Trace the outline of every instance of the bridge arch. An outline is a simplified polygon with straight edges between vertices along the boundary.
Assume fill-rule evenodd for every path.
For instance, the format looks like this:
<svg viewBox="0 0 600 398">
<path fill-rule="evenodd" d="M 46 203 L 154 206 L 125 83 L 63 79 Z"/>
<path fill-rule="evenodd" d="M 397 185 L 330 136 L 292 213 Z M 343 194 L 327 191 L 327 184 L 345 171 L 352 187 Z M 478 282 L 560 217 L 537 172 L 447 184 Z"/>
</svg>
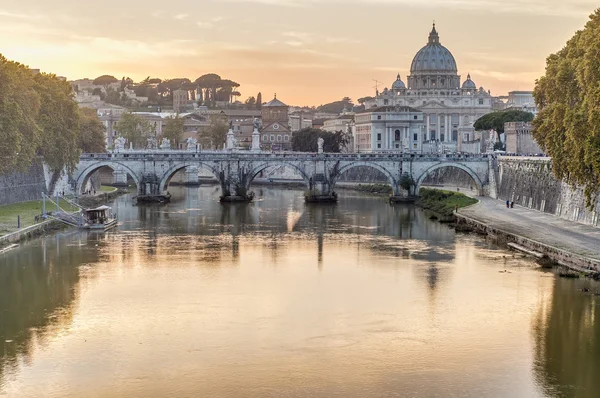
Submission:
<svg viewBox="0 0 600 398">
<path fill-rule="evenodd" d="M 480 177 L 470 168 L 461 163 L 449 162 L 440 162 L 430 167 L 421 174 L 416 180 L 415 195 L 418 195 L 422 184 L 429 174 L 439 169 L 451 167 L 457 168 L 464 171 L 469 175 L 476 185 L 477 187 L 478 194 L 481 195 L 483 191 L 483 183 Z"/>
<path fill-rule="evenodd" d="M 256 166 L 252 168 L 248 175 L 247 186 L 248 190 L 251 184 L 258 174 L 267 169 L 271 167 L 289 166 L 294 169 L 299 173 L 307 187 L 309 187 L 310 182 L 310 177 L 302 167 L 292 162 L 285 161 L 276 163 L 270 162 L 266 162 L 260 163 Z"/>
<path fill-rule="evenodd" d="M 343 174 L 349 170 L 358 167 L 366 167 L 375 169 L 379 171 L 386 176 L 393 190 L 393 195 L 399 195 L 398 181 L 391 171 L 386 168 L 375 162 L 358 161 L 346 164 L 341 167 L 333 177 L 332 185 L 332 189 L 334 189 L 335 185 Z"/>
<path fill-rule="evenodd" d="M 160 180 L 160 192 L 165 192 L 171 180 L 177 172 L 178 172 L 189 167 L 194 167 L 203 168 L 210 171 L 214 175 L 217 180 L 219 180 L 219 174 L 217 170 L 210 166 L 202 162 L 194 163 L 189 163 L 178 163 L 169 168 L 166 172 L 164 172 Z"/>
<path fill-rule="evenodd" d="M 94 163 L 86 168 L 81 172 L 79 173 L 75 183 L 76 194 L 81 194 L 84 188 L 88 183 L 90 178 L 95 172 L 104 167 L 107 167 L 113 170 L 113 172 L 123 170 L 133 179 L 138 190 L 140 186 L 140 181 L 138 176 L 133 172 L 131 168 L 119 162 L 109 161 L 104 161 L 102 162 Z"/>
</svg>

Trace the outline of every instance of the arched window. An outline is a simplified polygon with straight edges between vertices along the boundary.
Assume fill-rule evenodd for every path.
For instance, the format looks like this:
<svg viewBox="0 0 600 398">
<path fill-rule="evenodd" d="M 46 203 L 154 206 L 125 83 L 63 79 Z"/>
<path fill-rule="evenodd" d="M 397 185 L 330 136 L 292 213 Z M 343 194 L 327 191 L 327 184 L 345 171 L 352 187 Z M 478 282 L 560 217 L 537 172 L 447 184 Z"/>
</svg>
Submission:
<svg viewBox="0 0 600 398">
<path fill-rule="evenodd" d="M 401 137 L 400 136 L 401 133 L 400 130 L 396 129 L 398 130 L 395 130 L 395 141 L 400 141 Z"/>
</svg>

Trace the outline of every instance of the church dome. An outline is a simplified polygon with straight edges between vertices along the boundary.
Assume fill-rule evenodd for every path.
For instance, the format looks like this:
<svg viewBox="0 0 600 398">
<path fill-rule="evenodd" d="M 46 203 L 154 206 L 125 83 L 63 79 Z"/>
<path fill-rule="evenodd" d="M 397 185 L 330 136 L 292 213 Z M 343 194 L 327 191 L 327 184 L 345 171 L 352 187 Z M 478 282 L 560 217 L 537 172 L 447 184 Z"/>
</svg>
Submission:
<svg viewBox="0 0 600 398">
<path fill-rule="evenodd" d="M 434 24 L 433 28 L 429 36 L 429 40 L 427 45 L 417 52 L 411 64 L 411 74 L 433 74 L 442 73 L 447 74 L 449 73 L 456 74 L 458 70 L 455 59 L 450 51 L 439 43 L 439 37 Z"/>
<path fill-rule="evenodd" d="M 406 87 L 404 83 L 401 79 L 400 74 L 397 75 L 397 79 L 392 85 L 392 89 L 395 90 L 405 89 Z"/>
<path fill-rule="evenodd" d="M 471 80 L 470 74 L 468 74 L 467 79 L 463 84 L 462 87 L 462 89 L 469 89 L 476 90 L 477 88 L 476 84 Z"/>
</svg>

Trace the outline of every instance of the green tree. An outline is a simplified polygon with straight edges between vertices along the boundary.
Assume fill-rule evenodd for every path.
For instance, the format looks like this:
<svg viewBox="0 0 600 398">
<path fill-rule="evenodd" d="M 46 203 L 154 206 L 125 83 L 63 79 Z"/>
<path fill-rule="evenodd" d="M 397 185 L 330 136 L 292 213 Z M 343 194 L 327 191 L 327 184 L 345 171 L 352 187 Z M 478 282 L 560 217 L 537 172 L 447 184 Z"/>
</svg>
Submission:
<svg viewBox="0 0 600 398">
<path fill-rule="evenodd" d="M 347 143 L 344 132 L 340 131 L 333 133 L 319 129 L 309 128 L 305 128 L 293 133 L 292 138 L 292 150 L 300 152 L 317 152 L 318 148 L 318 138 L 324 138 L 323 148 L 324 152 L 335 153 L 339 153 L 341 150 Z"/>
<path fill-rule="evenodd" d="M 259 111 L 262 107 L 262 94 L 263 93 L 259 92 L 256 98 L 256 106 Z"/>
<path fill-rule="evenodd" d="M 69 174 L 74 170 L 79 161 L 80 151 L 78 146 L 79 130 L 79 109 L 72 97 L 72 88 L 68 82 L 58 79 L 55 75 L 40 73 L 34 76 L 35 88 L 40 98 L 40 108 L 37 119 L 39 125 L 42 130 L 40 145 L 38 151 L 53 172 L 59 172 L 65 168 Z"/>
<path fill-rule="evenodd" d="M 354 105 L 353 106 L 352 100 L 348 97 L 344 97 L 342 100 L 322 105 L 317 108 L 317 111 L 326 113 L 339 114 L 346 108 L 348 110 L 352 110 Z"/>
<path fill-rule="evenodd" d="M 109 84 L 113 84 L 118 82 L 118 79 L 113 76 L 109 75 L 102 75 L 93 80 L 93 84 L 96 85 L 103 86 L 105 89 L 105 91 L 108 90 Z"/>
<path fill-rule="evenodd" d="M 98 117 L 97 113 L 94 109 L 86 108 L 79 108 L 79 132 L 78 147 L 85 153 L 101 153 L 106 152 L 106 143 L 105 139 L 106 129 Z"/>
<path fill-rule="evenodd" d="M 183 139 L 185 123 L 185 120 L 177 115 L 174 117 L 168 117 L 164 128 L 162 132 L 162 138 L 167 138 L 171 143 L 172 147 L 177 147 L 177 144 L 181 142 Z"/>
<path fill-rule="evenodd" d="M 592 15 L 583 30 L 576 32 L 563 49 L 547 58 L 545 75 L 536 82 L 534 94 L 539 113 L 533 123 L 533 135 L 537 142 L 552 158 L 552 169 L 556 177 L 574 185 L 584 186 L 588 206 L 595 206 L 600 188 L 600 8 Z"/>
<path fill-rule="evenodd" d="M 214 149 L 219 149 L 224 146 L 228 129 L 227 120 L 219 115 L 213 115 L 210 119 L 210 125 L 199 131 L 199 140 L 204 148 L 208 147 Z"/>
<path fill-rule="evenodd" d="M 41 130 L 36 121 L 40 106 L 40 98 L 34 87 L 35 83 L 31 72 L 24 65 L 8 60 L 0 54 L 0 173 L 12 171 L 16 169 L 23 170 L 30 166 L 35 156 L 40 141 Z"/>
<path fill-rule="evenodd" d="M 255 97 L 251 96 L 247 98 L 244 103 L 248 109 L 252 109 L 256 107 L 256 101 Z"/>
<path fill-rule="evenodd" d="M 491 112 L 478 119 L 474 124 L 475 130 L 489 130 L 493 129 L 499 133 L 504 133 L 504 124 L 508 122 L 531 122 L 535 116 L 532 113 L 519 110 L 507 110 L 503 111 Z"/>
<path fill-rule="evenodd" d="M 147 144 L 147 139 L 155 135 L 155 130 L 149 121 L 129 112 L 127 112 L 122 114 L 120 119 L 117 124 L 116 129 L 120 135 L 128 141 L 128 143 L 132 143 L 135 148 L 145 148 Z"/>
</svg>

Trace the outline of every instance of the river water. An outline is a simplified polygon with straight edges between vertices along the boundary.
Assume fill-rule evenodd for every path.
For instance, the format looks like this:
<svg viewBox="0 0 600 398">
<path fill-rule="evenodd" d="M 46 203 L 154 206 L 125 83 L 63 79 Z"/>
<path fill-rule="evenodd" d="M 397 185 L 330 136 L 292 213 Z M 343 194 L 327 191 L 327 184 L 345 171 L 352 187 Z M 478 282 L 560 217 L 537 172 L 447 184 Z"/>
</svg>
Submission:
<svg viewBox="0 0 600 398">
<path fill-rule="evenodd" d="M 121 221 L 119 228 L 104 234 L 69 231 L 31 241 L 0 256 L 0 397 L 547 397 L 599 397 L 600 385 L 600 299 L 580 289 L 600 290 L 596 283 L 557 278 L 553 273 L 540 271 L 532 261 L 501 249 L 476 236 L 457 234 L 446 226 L 429 220 L 426 214 L 412 206 L 390 206 L 381 199 L 342 191 L 338 205 L 306 206 L 299 190 L 256 188 L 257 201 L 249 205 L 218 205 L 219 190 L 214 186 L 197 189 L 169 189 L 176 194 L 173 203 L 163 207 L 133 207 L 129 196 L 119 198 L 113 205 Z"/>
</svg>

